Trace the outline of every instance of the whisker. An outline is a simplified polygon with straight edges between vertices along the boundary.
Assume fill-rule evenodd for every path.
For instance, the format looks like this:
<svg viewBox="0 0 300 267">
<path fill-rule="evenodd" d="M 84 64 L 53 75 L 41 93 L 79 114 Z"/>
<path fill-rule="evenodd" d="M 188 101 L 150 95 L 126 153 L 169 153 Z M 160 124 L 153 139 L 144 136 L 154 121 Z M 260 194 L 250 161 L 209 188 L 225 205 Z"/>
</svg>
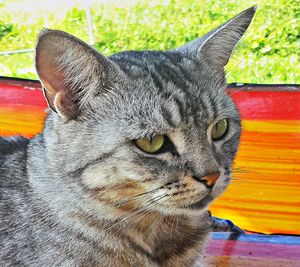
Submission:
<svg viewBox="0 0 300 267">
<path fill-rule="evenodd" d="M 232 171 L 230 172 L 235 173 L 246 173 L 259 175 L 263 177 L 270 177 L 270 176 L 264 173 L 259 172 L 251 169 L 246 169 L 243 167 L 240 167 L 232 169 Z"/>
<path fill-rule="evenodd" d="M 158 188 L 152 189 L 148 191 L 132 196 L 126 199 L 119 200 L 112 202 L 113 205 L 120 206 L 124 205 L 130 202 L 131 201 L 133 201 L 137 199 L 138 198 L 143 197 L 148 194 L 152 193 L 159 190 L 160 189 L 162 188 L 160 187 Z"/>
<path fill-rule="evenodd" d="M 178 214 L 173 214 L 175 210 L 177 208 L 175 207 L 174 206 L 171 212 L 172 215 L 173 213 L 172 217 L 173 215 L 173 218 L 171 226 L 171 231 L 173 234 L 174 227 L 174 223 L 176 219 L 176 216 L 178 216 Z"/>
<path fill-rule="evenodd" d="M 146 236 L 148 235 L 148 237 L 152 236 L 153 232 L 158 228 L 159 224 L 163 221 L 166 216 L 163 214 L 162 214 L 159 219 L 154 221 L 152 224 L 147 230 L 144 234 Z M 149 233 L 149 235 L 147 234 Z"/>
<path fill-rule="evenodd" d="M 146 237 L 149 232 L 149 237 L 151 236 L 153 232 L 157 229 L 159 225 L 166 217 L 166 214 L 165 216 L 162 212 L 162 214 L 158 220 L 154 221 L 150 227 L 149 227 L 145 233 L 145 235 Z M 169 199 L 172 197 L 170 195 L 169 197 L 164 200 L 163 203 L 164 203 Z M 165 196 L 167 197 L 167 195 Z"/>
<path fill-rule="evenodd" d="M 168 186 L 170 187 L 171 186 L 175 187 L 176 186 L 179 184 L 179 185 L 183 182 L 179 181 L 175 181 L 177 182 L 170 182 L 158 187 L 136 195 L 130 197 L 126 199 L 119 200 L 112 202 L 111 203 L 111 204 L 120 205 L 124 205 L 131 201 L 135 200 L 137 198 L 144 196 L 144 195 L 152 193 L 164 188 Z"/>
<path fill-rule="evenodd" d="M 242 58 L 232 69 L 228 71 L 226 75 L 226 79 L 229 79 L 234 72 L 245 60 L 245 58 Z M 240 73 L 241 73 L 249 68 L 255 61 L 254 59 L 253 61 L 251 61 L 242 69 L 237 73 L 236 74 L 236 75 L 240 75 Z M 232 96 L 240 91 L 245 87 L 249 85 L 244 84 L 246 85 L 241 86 L 237 89 L 232 92 L 229 96 Z M 272 32 L 268 37 L 263 40 L 266 41 L 267 41 L 275 37 L 276 33 L 277 32 Z M 289 19 L 287 19 L 282 22 L 284 24 L 285 24 L 291 20 Z"/>
<path fill-rule="evenodd" d="M 113 206 L 118 207 L 122 206 L 131 201 L 136 200 L 134 199 L 144 198 L 144 202 L 135 207 L 127 211 L 121 215 L 117 218 L 114 219 L 115 223 L 108 223 L 109 225 L 105 230 L 105 231 L 109 231 L 112 227 L 115 227 L 123 222 L 125 222 L 129 223 L 134 220 L 136 220 L 136 216 L 142 216 L 150 212 L 149 208 L 155 210 L 157 206 L 161 205 L 162 204 L 168 200 L 171 196 L 167 195 L 160 195 L 153 198 L 152 199 L 150 194 L 159 190 L 166 187 L 170 187 L 171 188 L 176 186 L 182 182 L 177 181 L 175 182 L 170 182 L 165 184 L 161 186 L 136 195 L 130 197 L 126 199 L 114 201 L 109 202 L 113 205 Z M 166 198 L 162 203 L 158 203 L 159 199 L 160 200 L 164 198 Z"/>
<path fill-rule="evenodd" d="M 226 79 L 229 79 L 230 77 L 234 72 L 234 70 L 236 70 L 245 60 L 245 58 L 242 58 L 231 70 L 227 72 L 226 77 Z M 251 61 L 250 63 L 245 66 L 247 67 L 245 67 L 236 74 L 238 75 L 243 71 L 244 71 L 250 67 L 254 62 L 255 61 Z M 274 32 L 266 38 L 263 40 L 267 41 L 273 38 L 274 36 L 275 38 L 276 33 Z M 241 89 L 241 88 L 247 86 L 245 85 L 244 85 L 240 87 L 239 88 L 236 92 L 235 90 L 234 93 L 229 96 L 231 96 Z"/>
<path fill-rule="evenodd" d="M 229 181 L 233 181 L 231 180 L 235 181 L 238 181 L 242 179 L 232 177 L 228 177 L 224 180 L 227 181 L 228 180 Z"/>
<path fill-rule="evenodd" d="M 123 214 L 116 220 L 121 219 L 118 221 L 114 224 L 105 229 L 105 231 L 107 231 L 113 227 L 114 227 L 119 224 L 136 215 L 137 215 L 142 212 L 147 211 L 149 211 L 145 209 L 149 207 L 150 207 L 152 203 L 155 203 L 162 198 L 166 196 L 165 195 L 161 196 L 158 196 L 154 198 L 149 201 L 145 202 L 149 204 L 145 205 L 147 206 L 141 207 L 141 204 L 136 207 L 135 207 L 128 211 L 124 214 Z M 127 216 L 125 215 L 130 214 Z M 143 204 L 145 204 L 144 202 Z M 132 212 L 133 211 L 135 212 Z"/>
<path fill-rule="evenodd" d="M 151 211 L 149 210 L 144 209 L 144 211 L 143 209 L 140 213 L 136 213 L 132 215 L 134 216 L 129 216 L 126 218 L 126 222 L 130 224 L 131 223 L 134 221 L 135 222 L 137 221 L 135 215 L 142 216 L 146 215 L 147 213 L 151 213 Z M 155 202 L 154 200 L 153 202 L 148 205 L 147 208 L 149 208 L 154 209 L 160 205 L 160 204 Z M 137 227 L 135 227 L 135 229 L 139 229 L 141 226 L 142 222 L 139 222 Z M 164 197 L 166 196 L 162 196 L 160 199 Z M 148 229 L 146 232 L 148 232 L 149 228 Z M 145 232 L 144 234 L 146 234 Z"/>
</svg>

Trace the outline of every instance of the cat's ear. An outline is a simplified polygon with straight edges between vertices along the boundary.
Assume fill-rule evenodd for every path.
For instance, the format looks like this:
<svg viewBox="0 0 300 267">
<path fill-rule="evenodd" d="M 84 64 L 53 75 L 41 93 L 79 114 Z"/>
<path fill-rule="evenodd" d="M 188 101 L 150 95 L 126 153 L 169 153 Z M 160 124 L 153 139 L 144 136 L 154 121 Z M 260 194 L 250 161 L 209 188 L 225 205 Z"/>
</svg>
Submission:
<svg viewBox="0 0 300 267">
<path fill-rule="evenodd" d="M 175 51 L 180 52 L 188 56 L 197 57 L 202 61 L 206 62 L 210 67 L 218 69 L 223 68 L 227 63 L 234 48 L 249 26 L 254 15 L 257 7 L 252 7 L 242 12 L 238 15 L 210 32 L 201 38 L 195 40 L 175 50 Z"/>
<path fill-rule="evenodd" d="M 36 48 L 36 66 L 37 72 L 43 86 L 44 94 L 50 108 L 57 113 L 66 121 L 77 118 L 81 110 L 87 102 L 101 90 L 105 87 L 109 73 L 113 70 L 112 62 L 85 43 L 73 36 L 64 32 L 55 30 L 50 30 L 44 29 L 39 36 Z"/>
</svg>

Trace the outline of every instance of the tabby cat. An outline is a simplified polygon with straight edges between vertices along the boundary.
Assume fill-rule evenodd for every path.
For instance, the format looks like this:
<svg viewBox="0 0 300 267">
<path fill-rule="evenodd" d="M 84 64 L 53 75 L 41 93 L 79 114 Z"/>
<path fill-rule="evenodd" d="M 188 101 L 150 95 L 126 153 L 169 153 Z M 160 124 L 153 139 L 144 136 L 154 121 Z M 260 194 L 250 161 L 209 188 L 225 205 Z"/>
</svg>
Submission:
<svg viewBox="0 0 300 267">
<path fill-rule="evenodd" d="M 31 140 L 19 137 L 0 139 L 1 214 L 1 237 L 0 266 L 30 266 L 30 267 L 69 266 L 202 266 L 203 250 L 208 236 L 210 221 L 206 207 L 224 191 L 230 180 L 231 166 L 238 147 L 241 129 L 239 113 L 225 90 L 226 86 L 224 68 L 234 47 L 249 25 L 255 12 L 254 6 L 202 37 L 174 50 L 164 51 L 128 51 L 115 54 L 107 58 L 80 40 L 64 32 L 55 30 L 43 30 L 38 39 L 36 50 L 36 67 L 50 110 L 43 132 Z"/>
</svg>

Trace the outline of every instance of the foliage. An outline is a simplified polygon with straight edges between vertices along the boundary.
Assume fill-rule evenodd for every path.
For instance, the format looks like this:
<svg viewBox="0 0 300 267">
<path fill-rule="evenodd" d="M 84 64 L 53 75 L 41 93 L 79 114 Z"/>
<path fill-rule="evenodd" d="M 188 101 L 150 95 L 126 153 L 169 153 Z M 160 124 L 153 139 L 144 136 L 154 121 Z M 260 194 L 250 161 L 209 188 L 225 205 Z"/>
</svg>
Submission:
<svg viewBox="0 0 300 267">
<path fill-rule="evenodd" d="M 92 1 L 91 8 L 93 20 L 93 30 L 95 37 L 95 48 L 107 55 L 124 50 L 161 49 L 170 49 L 181 45 L 202 35 L 248 7 L 254 5 L 255 1 L 230 0 L 206 0 L 166 0 L 162 1 L 154 0 L 116 1 Z M 259 4 L 257 13 L 253 22 L 234 54 L 227 67 L 228 77 L 228 82 L 271 83 L 300 83 L 300 0 L 269 0 Z M 80 3 L 61 12 L 50 10 L 41 14 L 36 14 L 33 5 L 31 11 L 14 13 L 11 9 L 6 8 L 14 1 L 6 1 L 0 8 L 1 17 L 0 26 L 0 52 L 34 47 L 37 34 L 43 26 L 64 30 L 84 40 L 89 43 L 86 14 Z M 33 61 L 34 55 L 29 53 L 17 55 L 0 56 L 0 75 L 36 78 Z M 24 5 L 23 1 L 18 5 Z"/>
<path fill-rule="evenodd" d="M 2 21 L 0 21 L 0 41 L 1 39 L 1 38 L 10 33 L 13 29 L 13 25 L 9 23 L 7 24 Z"/>
</svg>

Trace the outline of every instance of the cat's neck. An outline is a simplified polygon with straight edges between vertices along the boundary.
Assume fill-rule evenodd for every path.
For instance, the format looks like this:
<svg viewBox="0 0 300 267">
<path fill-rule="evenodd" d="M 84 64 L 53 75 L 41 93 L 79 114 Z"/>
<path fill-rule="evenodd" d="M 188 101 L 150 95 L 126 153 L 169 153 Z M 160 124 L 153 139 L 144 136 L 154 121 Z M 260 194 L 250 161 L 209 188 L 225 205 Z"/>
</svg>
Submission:
<svg viewBox="0 0 300 267">
<path fill-rule="evenodd" d="M 210 219 L 207 212 L 202 212 L 202 213 L 190 215 L 167 215 L 156 213 L 149 214 L 141 220 L 136 220 L 132 227 L 126 228 L 126 234 L 130 236 L 139 247 L 150 255 L 155 258 L 155 261 L 163 263 L 169 263 L 165 266 L 174 266 L 178 263 L 182 262 L 182 266 L 187 266 L 183 264 L 186 263 L 190 256 L 202 250 L 206 242 L 209 231 L 209 225 Z"/>
<path fill-rule="evenodd" d="M 141 242 L 143 242 L 152 248 L 156 248 L 157 244 L 161 244 L 165 242 L 168 242 L 172 239 L 181 239 L 190 238 L 190 236 L 196 237 L 208 232 L 210 220 L 209 216 L 207 212 L 203 211 L 203 212 L 196 213 L 188 215 L 168 215 L 157 212 L 150 212 L 142 217 L 136 217 L 134 222 L 131 226 L 129 232 L 133 235 L 139 236 L 141 238 Z"/>
</svg>

